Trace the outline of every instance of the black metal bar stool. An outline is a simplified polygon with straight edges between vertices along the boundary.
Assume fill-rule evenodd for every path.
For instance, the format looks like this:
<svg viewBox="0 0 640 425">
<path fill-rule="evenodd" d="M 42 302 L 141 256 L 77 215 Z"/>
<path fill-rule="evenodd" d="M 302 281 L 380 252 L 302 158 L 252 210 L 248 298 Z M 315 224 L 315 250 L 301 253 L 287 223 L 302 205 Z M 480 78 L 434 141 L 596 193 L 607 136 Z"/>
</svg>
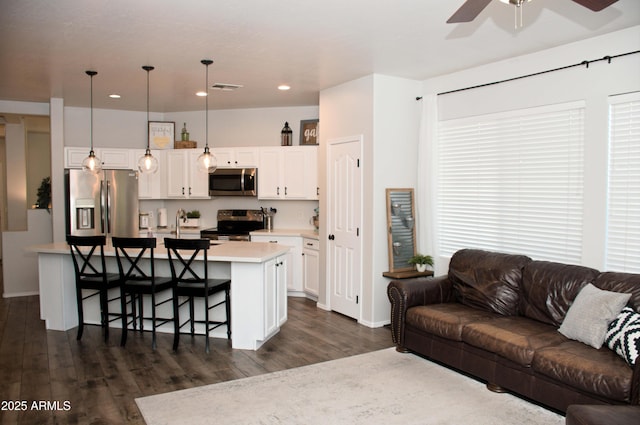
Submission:
<svg viewBox="0 0 640 425">
<path fill-rule="evenodd" d="M 193 337 L 195 330 L 195 323 L 202 323 L 205 327 L 206 344 L 205 349 L 206 353 L 210 353 L 209 342 L 209 332 L 223 325 L 227 325 L 227 338 L 231 340 L 230 279 L 223 279 L 209 278 L 209 267 L 207 253 L 210 246 L 210 239 L 181 239 L 165 238 L 165 243 L 168 253 L 173 281 L 174 323 L 175 328 L 173 349 L 178 350 L 180 330 L 185 324 L 190 323 L 190 332 Z M 204 302 L 204 320 L 195 320 L 194 298 L 202 298 Z M 226 320 L 222 321 L 210 320 L 210 310 L 225 305 L 225 312 Z M 184 322 L 180 324 L 179 314 L 180 307 L 189 303 L 189 318 Z M 194 260 L 202 254 L 204 272 L 198 273 L 194 269 Z M 213 295 L 224 291 L 224 300 L 211 305 L 209 298 Z M 188 297 L 185 301 L 179 303 L 179 297 Z"/>
<path fill-rule="evenodd" d="M 81 339 L 85 325 L 83 301 L 98 295 L 101 315 L 100 324 L 103 329 L 105 341 L 108 341 L 110 321 L 117 319 L 121 314 L 109 313 L 109 303 L 119 299 L 119 296 L 109 298 L 108 290 L 120 287 L 120 275 L 116 273 L 107 273 L 105 265 L 104 248 L 106 241 L 106 236 L 74 236 L 68 235 L 67 240 L 74 266 L 78 315 L 78 325 L 77 340 Z M 83 291 L 89 294 L 84 296 Z"/>
<path fill-rule="evenodd" d="M 173 280 L 169 277 L 156 277 L 155 272 L 154 249 L 156 245 L 156 238 L 130 238 L 112 237 L 112 243 L 116 251 L 116 255 L 121 281 L 122 331 L 121 346 L 125 346 L 127 338 L 127 331 L 130 323 L 136 330 L 138 322 L 140 331 L 144 331 L 144 320 L 151 320 L 152 342 L 152 348 L 156 350 L 156 328 L 175 319 L 157 316 L 157 307 L 172 301 L 170 297 L 162 301 L 158 301 L 158 295 L 162 292 L 171 289 Z M 151 297 L 151 317 L 144 317 L 143 300 L 144 294 Z M 127 308 L 127 297 L 131 298 L 131 313 Z"/>
</svg>

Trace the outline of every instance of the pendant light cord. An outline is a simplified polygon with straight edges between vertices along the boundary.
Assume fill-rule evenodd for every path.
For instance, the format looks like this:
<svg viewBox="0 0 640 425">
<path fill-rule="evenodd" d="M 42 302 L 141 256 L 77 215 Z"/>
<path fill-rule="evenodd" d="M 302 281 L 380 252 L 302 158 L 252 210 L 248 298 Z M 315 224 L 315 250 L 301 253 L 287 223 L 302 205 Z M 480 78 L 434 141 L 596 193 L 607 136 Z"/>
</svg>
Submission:
<svg viewBox="0 0 640 425">
<path fill-rule="evenodd" d="M 209 59 L 204 59 L 200 62 L 205 65 L 206 69 L 205 96 L 205 109 L 206 113 L 205 128 L 205 152 L 209 152 L 208 141 L 208 71 L 209 65 L 213 63 L 213 61 Z"/>
<path fill-rule="evenodd" d="M 90 78 L 90 146 L 91 144 L 90 152 L 94 153 L 93 152 L 93 75 L 91 75 Z"/>
<path fill-rule="evenodd" d="M 150 71 L 154 70 L 154 66 L 145 66 L 141 67 L 147 72 L 147 100 L 146 98 L 147 104 L 147 153 L 151 152 L 150 151 L 150 142 L 149 123 L 150 97 L 150 74 L 149 76 Z"/>
<path fill-rule="evenodd" d="M 205 127 L 205 145 L 208 149 L 208 70 L 209 64 L 205 62 L 206 68 L 206 73 L 205 94 L 206 92 L 205 101 L 206 116 Z"/>
<path fill-rule="evenodd" d="M 90 76 L 90 153 L 94 152 L 93 151 L 93 76 L 97 75 L 97 71 L 87 70 L 89 71 L 85 71 L 86 74 Z"/>
</svg>

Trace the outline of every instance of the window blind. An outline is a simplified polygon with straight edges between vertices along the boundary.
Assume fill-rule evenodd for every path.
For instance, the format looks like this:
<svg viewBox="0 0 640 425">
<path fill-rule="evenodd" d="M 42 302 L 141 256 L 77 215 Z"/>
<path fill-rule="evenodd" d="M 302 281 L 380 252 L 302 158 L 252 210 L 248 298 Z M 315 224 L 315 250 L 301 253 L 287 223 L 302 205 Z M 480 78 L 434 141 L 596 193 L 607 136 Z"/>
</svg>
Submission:
<svg viewBox="0 0 640 425">
<path fill-rule="evenodd" d="M 606 270 L 640 273 L 640 92 L 626 95 L 609 97 L 609 156 L 608 179 L 606 261 Z"/>
<path fill-rule="evenodd" d="M 533 258 L 576 263 L 580 263 L 582 248 L 584 101 L 439 122 L 437 146 L 438 164 L 437 202 L 438 240 L 441 255 L 450 256 L 460 248 L 475 248 L 526 254 Z"/>
</svg>

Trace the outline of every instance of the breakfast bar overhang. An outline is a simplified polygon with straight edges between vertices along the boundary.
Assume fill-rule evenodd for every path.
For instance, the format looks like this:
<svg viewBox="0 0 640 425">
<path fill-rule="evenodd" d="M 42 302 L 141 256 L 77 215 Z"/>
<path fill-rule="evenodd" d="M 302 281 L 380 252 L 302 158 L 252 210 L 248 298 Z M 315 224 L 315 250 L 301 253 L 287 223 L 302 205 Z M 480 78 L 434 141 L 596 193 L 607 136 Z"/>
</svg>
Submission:
<svg viewBox="0 0 640 425">
<path fill-rule="evenodd" d="M 279 331 L 280 327 L 287 319 L 287 306 L 286 257 L 289 247 L 271 243 L 247 242 L 229 242 L 217 245 L 212 245 L 208 252 L 211 277 L 223 277 L 231 279 L 231 334 L 233 348 L 256 350 L 265 342 Z M 45 321 L 46 329 L 66 331 L 78 325 L 74 268 L 68 245 L 63 242 L 34 246 L 29 249 L 38 254 L 40 309 L 41 319 Z M 157 276 L 170 276 L 167 250 L 159 240 L 154 253 Z M 90 305 L 89 299 L 85 304 L 85 316 L 96 324 L 100 323 L 97 302 Z M 105 255 L 108 270 L 117 271 L 115 252 L 111 245 L 105 245 Z M 212 331 L 211 336 L 226 338 L 226 329 L 217 333 Z M 158 331 L 173 332 L 173 327 L 169 325 Z M 111 326 L 120 327 L 120 321 L 114 321 Z"/>
</svg>

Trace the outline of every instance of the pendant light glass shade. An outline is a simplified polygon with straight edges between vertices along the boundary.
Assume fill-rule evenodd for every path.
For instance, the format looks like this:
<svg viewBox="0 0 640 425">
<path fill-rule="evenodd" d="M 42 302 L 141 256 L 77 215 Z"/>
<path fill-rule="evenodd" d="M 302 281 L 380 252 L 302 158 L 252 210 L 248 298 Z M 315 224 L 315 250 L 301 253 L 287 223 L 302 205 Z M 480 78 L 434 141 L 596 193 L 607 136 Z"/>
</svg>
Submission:
<svg viewBox="0 0 640 425">
<path fill-rule="evenodd" d="M 203 154 L 200 155 L 197 160 L 197 167 L 200 172 L 211 173 L 217 169 L 217 158 L 210 152 L 208 144 L 208 91 L 209 87 L 208 78 L 208 66 L 214 62 L 208 59 L 204 59 L 200 62 L 205 65 L 206 69 L 205 101 L 205 146 Z"/>
<path fill-rule="evenodd" d="M 152 155 L 150 149 L 147 148 L 144 155 L 139 158 L 138 163 L 138 170 L 142 173 L 147 174 L 151 174 L 155 173 L 158 169 L 159 164 L 157 158 Z"/>
<path fill-rule="evenodd" d="M 90 76 L 90 117 L 90 151 L 88 156 L 83 160 L 82 165 L 82 170 L 86 172 L 95 174 L 99 173 L 102 169 L 102 163 L 100 159 L 95 155 L 93 148 L 93 86 L 92 82 L 93 76 L 97 75 L 97 71 L 87 70 L 86 74 Z"/>
<path fill-rule="evenodd" d="M 101 161 L 95 154 L 91 149 L 89 155 L 83 160 L 82 165 L 82 171 L 88 172 L 96 174 L 100 173 L 102 169 L 102 165 Z"/>
<path fill-rule="evenodd" d="M 158 169 L 158 159 L 152 155 L 150 148 L 149 141 L 149 76 L 149 72 L 155 68 L 152 66 L 144 66 L 141 68 L 147 72 L 147 144 L 145 154 L 139 158 L 137 165 L 140 172 L 144 174 L 151 174 L 155 173 Z"/>
<path fill-rule="evenodd" d="M 207 146 L 206 146 L 203 153 L 198 157 L 197 161 L 197 165 L 198 171 L 205 173 L 212 172 L 217 169 L 217 158 L 212 154 Z"/>
</svg>

